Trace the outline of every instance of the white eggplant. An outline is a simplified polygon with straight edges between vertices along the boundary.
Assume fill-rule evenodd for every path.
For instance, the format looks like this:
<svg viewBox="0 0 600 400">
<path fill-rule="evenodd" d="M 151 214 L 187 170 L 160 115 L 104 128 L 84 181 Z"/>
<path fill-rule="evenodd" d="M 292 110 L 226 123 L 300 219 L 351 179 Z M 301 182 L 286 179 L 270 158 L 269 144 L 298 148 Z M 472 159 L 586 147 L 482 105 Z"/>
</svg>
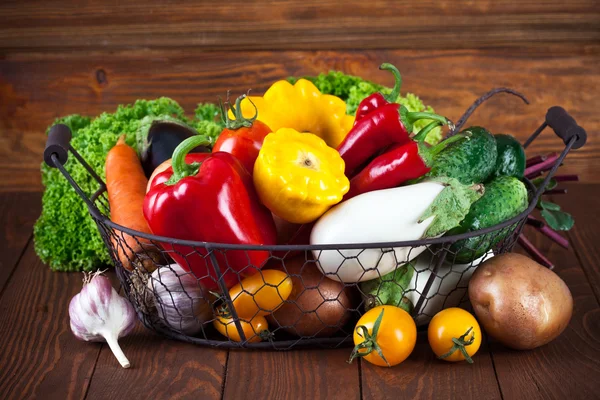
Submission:
<svg viewBox="0 0 600 400">
<path fill-rule="evenodd" d="M 495 255 L 490 251 L 482 257 L 468 264 L 452 264 L 445 261 L 434 275 L 433 270 L 435 261 L 429 252 L 424 253 L 411 263 L 415 271 L 405 293 L 405 297 L 409 299 L 415 308 L 413 312 L 416 316 L 415 321 L 418 326 L 427 324 L 435 314 L 446 308 L 455 307 L 467 308 L 469 304 L 467 292 L 469 281 L 476 268 L 484 261 Z M 433 274 L 433 280 L 420 309 L 416 309 L 419 299 L 423 293 L 428 280 Z"/>
<path fill-rule="evenodd" d="M 482 196 L 483 185 L 466 186 L 453 179 L 445 178 L 402 187 L 365 193 L 335 206 L 320 218 L 312 229 L 310 243 L 314 245 L 390 242 L 415 240 L 440 236 L 448 230 L 458 225 L 467 213 L 472 203 Z M 328 278 L 344 282 L 359 282 L 378 278 L 418 256 L 426 246 L 347 250 L 313 250 L 313 256 L 318 260 L 317 265 Z"/>
</svg>

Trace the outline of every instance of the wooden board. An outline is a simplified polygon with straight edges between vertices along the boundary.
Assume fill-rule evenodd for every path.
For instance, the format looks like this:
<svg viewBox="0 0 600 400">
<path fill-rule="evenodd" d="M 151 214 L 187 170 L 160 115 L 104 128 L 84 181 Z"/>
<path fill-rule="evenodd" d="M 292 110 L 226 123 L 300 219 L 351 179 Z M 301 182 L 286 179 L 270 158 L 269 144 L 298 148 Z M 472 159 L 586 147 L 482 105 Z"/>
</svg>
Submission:
<svg viewBox="0 0 600 400">
<path fill-rule="evenodd" d="M 123 369 L 119 364 L 107 346 L 103 346 L 99 356 L 87 399 L 121 398 L 126 399 L 149 398 L 159 399 L 163 398 L 220 399 L 221 397 L 227 354 L 227 350 L 217 350 L 165 339 L 151 332 L 139 323 L 133 333 L 120 341 L 122 347 L 132 366 L 128 369 Z"/>
<path fill-rule="evenodd" d="M 590 53 L 554 53 L 552 48 L 526 49 L 519 51 L 495 50 L 470 50 L 415 52 L 411 51 L 309 52 L 222 52 L 206 53 L 190 51 L 133 51 L 112 53 L 10 54 L 0 61 L 0 191 L 40 190 L 39 167 L 45 142 L 45 129 L 56 117 L 73 113 L 96 115 L 104 111 L 114 111 L 117 105 L 130 103 L 139 98 L 173 97 L 191 114 L 198 102 L 214 102 L 230 88 L 236 95 L 252 88 L 257 93 L 264 91 L 272 82 L 290 75 L 316 74 L 333 68 L 386 84 L 392 83 L 389 75 L 376 68 L 382 61 L 389 61 L 398 65 L 404 76 L 403 92 L 414 92 L 441 113 L 456 121 L 476 98 L 493 87 L 506 86 L 520 90 L 530 98 L 532 105 L 526 106 L 518 99 L 508 95 L 500 95 L 478 110 L 468 123 L 484 125 L 495 132 L 506 132 L 524 140 L 542 122 L 547 108 L 554 105 L 563 105 L 589 133 L 590 137 L 585 147 L 570 154 L 563 171 L 578 173 L 585 182 L 600 182 L 600 141 L 595 140 L 600 129 L 597 94 L 600 90 L 600 51 L 599 47 Z M 548 129 L 532 146 L 530 154 L 562 150 L 562 142 Z"/>
<path fill-rule="evenodd" d="M 574 249 L 576 255 L 595 294 L 597 300 L 600 302 L 600 265 L 597 263 L 600 258 L 598 227 L 600 224 L 600 219 L 596 211 L 598 206 L 598 200 L 600 197 L 600 187 L 593 185 L 586 185 L 579 183 L 572 183 L 570 184 L 562 184 L 559 186 L 567 188 L 568 192 L 566 196 L 553 196 L 553 201 L 560 205 L 562 209 L 572 214 L 575 220 L 575 224 L 573 229 L 569 231 L 568 236 Z"/>
<path fill-rule="evenodd" d="M 131 336 L 121 340 L 121 346 L 132 362 L 132 369 L 123 370 L 104 344 L 77 341 L 70 332 L 67 311 L 70 298 L 81 289 L 81 274 L 54 273 L 38 261 L 30 241 L 0 300 L 0 398 L 106 398 L 110 397 L 139 398 L 325 398 L 448 398 L 453 397 L 486 399 L 595 398 L 600 389 L 600 307 L 579 261 L 591 250 L 579 246 L 597 236 L 598 226 L 588 212 L 577 216 L 576 228 L 586 239 L 572 239 L 573 250 L 566 251 L 530 232 L 527 236 L 557 264 L 556 270 L 572 291 L 575 302 L 573 318 L 567 330 L 554 342 L 536 350 L 524 352 L 510 350 L 493 340 L 483 346 L 475 357 L 476 365 L 435 361 L 422 332 L 416 349 L 406 362 L 392 369 L 374 368 L 365 362 L 349 365 L 345 362 L 350 349 L 333 351 L 303 350 L 286 352 L 232 351 L 228 357 L 226 352 L 173 341 L 156 336 L 139 325 Z M 556 198 L 566 211 L 579 213 L 598 190 L 598 185 L 569 185 L 570 195 Z M 21 204 L 10 201 L 1 213 L 14 214 Z"/>
<path fill-rule="evenodd" d="M 0 193 L 0 241 L 3 245 L 0 254 L 0 295 L 4 287 L 32 235 L 32 227 L 41 210 L 41 193 Z"/>
<path fill-rule="evenodd" d="M 482 0 L 475 2 L 456 2 L 424 0 L 418 2 L 389 0 L 374 2 L 350 0 L 341 3 L 337 1 L 232 1 L 217 3 L 212 2 L 160 1 L 134 2 L 79 2 L 39 0 L 35 1 L 4 1 L 0 6 L 0 48 L 15 51 L 42 49 L 46 51 L 98 48 L 110 50 L 129 48 L 197 48 L 205 50 L 275 49 L 280 50 L 303 49 L 368 49 L 379 48 L 412 49 L 493 47 L 508 46 L 516 48 L 533 43 L 543 45 L 566 42 L 576 45 L 596 44 L 600 37 L 600 11 L 595 0 L 562 1 L 558 0 L 519 2 L 508 0 Z"/>
<path fill-rule="evenodd" d="M 338 350 L 294 350 L 286 352 L 264 351 L 230 351 L 224 394 L 224 399 L 239 399 L 244 398 L 267 399 L 330 399 L 337 398 L 349 400 L 361 399 L 358 368 L 358 363 L 347 364 L 350 349 L 340 349 Z"/>
<path fill-rule="evenodd" d="M 475 364 L 470 365 L 465 362 L 461 363 L 450 363 L 438 360 L 428 344 L 426 331 L 419 333 L 415 349 L 406 361 L 392 368 L 383 368 L 374 366 L 365 361 L 361 362 L 363 399 L 443 399 L 448 398 L 475 399 L 501 399 L 500 391 L 487 345 L 484 341 L 478 353 L 474 358 Z"/>
<path fill-rule="evenodd" d="M 597 378 L 600 374 L 600 306 L 572 249 L 568 251 L 561 248 L 531 229 L 526 229 L 526 236 L 545 254 L 556 264 L 555 271 L 566 283 L 571 291 L 574 301 L 574 312 L 570 323 L 562 335 L 548 345 L 529 351 L 518 351 L 509 349 L 494 341 L 490 344 L 498 379 L 504 399 L 566 399 L 594 399 L 600 389 L 600 382 Z M 577 224 L 588 225 L 590 221 L 580 220 Z M 578 203 L 572 203 L 575 208 Z"/>
<path fill-rule="evenodd" d="M 27 249 L 0 300 L 0 388 L 0 398 L 47 398 L 50 393 L 55 399 L 83 398 L 89 385 L 100 349 L 101 343 L 86 343 L 75 339 L 69 327 L 68 305 L 70 300 L 82 288 L 82 274 L 52 273 L 48 267 L 39 261 L 30 242 Z"/>
</svg>

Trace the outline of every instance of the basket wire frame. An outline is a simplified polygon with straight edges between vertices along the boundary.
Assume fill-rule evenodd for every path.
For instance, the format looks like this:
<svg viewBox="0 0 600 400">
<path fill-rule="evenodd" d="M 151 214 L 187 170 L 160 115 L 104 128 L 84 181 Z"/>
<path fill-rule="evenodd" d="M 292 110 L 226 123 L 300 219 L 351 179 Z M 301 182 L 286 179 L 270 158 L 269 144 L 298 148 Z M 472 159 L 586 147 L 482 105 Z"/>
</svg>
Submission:
<svg viewBox="0 0 600 400">
<path fill-rule="evenodd" d="M 495 255 L 511 251 L 527 219 L 550 180 L 578 138 L 574 136 L 565 141 L 566 146 L 540 186 L 536 188 L 528 179 L 523 179 L 529 193 L 529 207 L 513 218 L 495 226 L 459 235 L 419 240 L 384 243 L 363 243 L 324 245 L 242 245 L 198 242 L 157 236 L 132 230 L 114 223 L 110 219 L 105 183 L 70 144 L 65 147 L 100 185 L 96 192 L 88 196 L 73 179 L 60 161 L 59 154 L 51 154 L 49 158 L 71 184 L 87 206 L 109 251 L 123 289 L 146 327 L 170 338 L 216 347 L 239 348 L 264 348 L 282 350 L 304 347 L 334 348 L 351 344 L 354 325 L 374 297 L 382 296 L 384 285 L 396 285 L 418 325 L 423 327 L 441 309 L 453 306 L 469 307 L 467 289 L 470 276 L 479 264 Z M 266 269 L 274 267 L 283 271 L 292 279 L 294 286 L 291 297 L 282 300 L 283 305 L 277 310 L 261 309 L 257 301 L 255 315 L 238 316 L 234 304 L 237 298 L 231 298 L 224 277 L 226 273 L 234 274 L 239 282 L 251 272 L 262 276 L 262 266 Z M 376 271 L 380 284 L 376 292 L 365 293 L 360 282 L 339 282 L 338 272 L 323 274 L 318 270 L 320 260 L 328 252 L 334 252 L 342 257 L 337 272 L 351 263 L 358 263 L 363 269 L 363 274 Z M 225 330 L 235 329 L 240 341 L 219 334 L 214 326 L 225 308 L 230 316 Z M 255 294 L 262 290 L 271 290 L 281 297 L 280 287 L 284 282 L 275 283 L 265 281 L 263 276 L 263 285 L 259 290 L 241 287 L 241 295 L 249 296 L 256 302 Z M 261 311 L 269 315 L 269 335 L 254 331 L 251 324 Z M 407 273 L 412 268 L 410 283 L 399 283 L 389 278 L 397 273 Z M 526 148 L 548 125 L 545 121 L 525 143 Z M 380 272 L 381 263 L 389 263 L 391 258 L 394 266 L 387 276 Z M 251 260 L 258 252 L 266 262 L 261 265 L 254 265 Z M 195 274 L 193 266 L 203 262 L 205 274 Z M 477 237 L 475 248 L 469 248 L 466 239 Z M 208 284 L 219 292 L 218 298 L 204 287 Z M 379 257 L 372 263 L 367 255 L 379 251 Z M 248 265 L 240 265 L 240 254 L 246 255 Z M 306 299 L 322 297 L 322 301 L 300 301 L 306 295 Z M 406 257 L 398 259 L 399 249 L 406 250 Z M 320 277 L 314 280 L 316 270 Z M 174 263 L 175 258 L 183 270 Z"/>
</svg>

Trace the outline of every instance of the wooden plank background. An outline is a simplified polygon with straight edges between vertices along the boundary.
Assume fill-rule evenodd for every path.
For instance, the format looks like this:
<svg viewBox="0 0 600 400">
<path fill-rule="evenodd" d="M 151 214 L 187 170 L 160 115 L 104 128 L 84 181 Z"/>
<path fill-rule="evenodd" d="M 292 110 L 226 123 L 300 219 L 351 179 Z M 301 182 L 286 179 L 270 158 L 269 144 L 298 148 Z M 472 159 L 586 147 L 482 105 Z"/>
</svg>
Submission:
<svg viewBox="0 0 600 400">
<path fill-rule="evenodd" d="M 71 113 L 95 115 L 140 98 L 173 97 L 191 114 L 198 102 L 214 101 L 228 89 L 241 93 L 251 87 L 258 94 L 274 81 L 292 75 L 312 74 L 335 69 L 390 85 L 390 77 L 376 68 L 384 60 L 398 65 L 404 76 L 403 90 L 416 93 L 439 112 L 455 119 L 481 94 L 496 86 L 510 86 L 525 93 L 532 101 L 529 107 L 505 95 L 494 99 L 474 116 L 471 123 L 484 124 L 495 132 L 508 132 L 523 139 L 540 123 L 548 106 L 564 105 L 591 134 L 587 146 L 569 156 L 565 172 L 579 173 L 585 182 L 600 182 L 600 144 L 594 140 L 600 128 L 597 96 L 600 91 L 600 9 L 597 0 L 566 1 L 394 1 L 296 2 L 292 1 L 196 2 L 83 2 L 39 1 L 5 1 L 0 4 L 0 191 L 41 191 L 39 166 L 45 141 L 44 131 L 54 118 Z M 561 142 L 548 133 L 537 142 L 531 153 L 561 150 Z"/>
<path fill-rule="evenodd" d="M 236 0 L 221 2 L 171 0 L 167 1 L 89 1 L 39 0 L 35 1 L 5 0 L 0 7 L 0 46 L 12 51 L 37 50 L 107 49 L 142 48 L 199 48 L 205 50 L 228 50 L 251 49 L 261 50 L 386 49 L 410 49 L 500 47 L 518 48 L 532 43 L 540 45 L 558 43 L 596 44 L 600 38 L 598 27 L 599 9 L 595 0 L 555 0 L 537 1 L 492 0 L 470 1 L 398 0 L 356 1 L 313 0 L 303 1 L 268 1 Z"/>
</svg>

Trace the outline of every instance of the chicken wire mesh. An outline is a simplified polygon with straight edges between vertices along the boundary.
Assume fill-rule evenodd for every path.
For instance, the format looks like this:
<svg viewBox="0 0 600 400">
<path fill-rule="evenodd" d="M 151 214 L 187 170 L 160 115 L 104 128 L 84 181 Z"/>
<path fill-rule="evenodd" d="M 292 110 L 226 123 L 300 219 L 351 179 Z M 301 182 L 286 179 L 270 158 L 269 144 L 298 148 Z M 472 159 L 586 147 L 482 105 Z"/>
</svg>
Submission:
<svg viewBox="0 0 600 400">
<path fill-rule="evenodd" d="M 441 309 L 454 306 L 468 307 L 467 284 L 477 265 L 495 255 L 509 251 L 514 246 L 527 215 L 516 222 L 479 236 L 477 243 L 486 248 L 469 247 L 469 242 L 449 239 L 430 244 L 405 245 L 397 243 L 392 248 L 366 245 L 362 248 L 303 246 L 280 250 L 228 249 L 208 245 L 194 246 L 147 239 L 110 227 L 104 219 L 96 221 L 109 249 L 125 292 L 135 307 L 142 322 L 149 328 L 171 337 L 213 346 L 288 349 L 300 346 L 338 347 L 351 342 L 354 324 L 366 310 L 383 303 L 399 306 L 411 313 L 418 325 L 424 325 Z M 293 289 L 288 298 L 279 290 L 285 281 L 275 282 L 264 279 L 265 271 L 280 270 L 291 279 Z M 283 304 L 277 309 L 262 308 L 259 298 L 267 290 Z M 362 270 L 357 282 L 342 282 L 341 276 L 347 268 L 355 269 L 358 264 Z M 323 273 L 320 263 L 327 255 L 332 256 L 340 261 L 335 271 Z M 255 304 L 255 311 L 252 315 L 239 316 L 236 311 L 241 300 Z M 229 274 L 241 287 L 237 295 L 230 295 L 223 278 Z M 254 321 L 266 313 L 269 331 L 258 330 Z M 458 263 L 456 257 L 469 252 L 472 261 Z M 245 277 L 259 277 L 248 287 L 244 287 Z M 264 261 L 259 266 L 252 263 L 258 253 Z M 221 324 L 228 337 L 219 332 L 215 324 Z M 105 196 L 101 195 L 97 201 L 106 206 Z"/>
<path fill-rule="evenodd" d="M 551 124 L 550 109 L 545 121 L 524 144 L 526 148 L 549 124 L 565 142 L 565 148 L 541 185 L 536 188 L 529 180 L 523 179 L 529 191 L 529 207 L 516 217 L 492 227 L 459 235 L 403 242 L 326 245 L 306 245 L 250 246 L 196 242 L 156 236 L 135 231 L 115 224 L 109 218 L 109 208 L 104 182 L 69 144 L 70 133 L 50 134 L 45 153 L 46 163 L 59 169 L 85 202 L 110 253 L 123 289 L 146 327 L 171 338 L 218 347 L 270 348 L 284 350 L 299 347 L 337 347 L 351 344 L 354 324 L 365 311 L 379 304 L 392 304 L 403 308 L 411 314 L 419 326 L 424 326 L 440 310 L 452 306 L 468 307 L 467 283 L 478 265 L 491 257 L 511 250 L 544 189 L 572 147 L 583 145 L 581 136 L 565 133 L 572 125 Z M 84 193 L 63 166 L 71 152 L 99 184 L 98 190 L 91 195 Z M 274 270 L 283 272 L 284 279 L 274 280 L 265 277 Z M 244 309 L 254 311 L 238 315 L 242 302 L 246 302 Z M 244 285 L 246 277 L 253 277 L 252 284 Z"/>
</svg>

